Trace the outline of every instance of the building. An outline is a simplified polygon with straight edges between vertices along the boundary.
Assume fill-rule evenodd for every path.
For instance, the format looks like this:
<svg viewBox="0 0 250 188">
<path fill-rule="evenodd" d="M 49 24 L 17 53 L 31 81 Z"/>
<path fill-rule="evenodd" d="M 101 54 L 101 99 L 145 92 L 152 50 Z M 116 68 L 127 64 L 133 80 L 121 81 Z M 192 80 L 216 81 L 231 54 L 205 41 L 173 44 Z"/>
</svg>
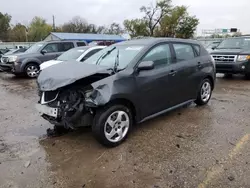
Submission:
<svg viewBox="0 0 250 188">
<path fill-rule="evenodd" d="M 78 33 L 69 33 L 55 32 L 51 32 L 44 40 L 44 41 L 59 40 L 73 40 L 84 41 L 88 43 L 94 42 L 97 41 L 104 41 L 119 42 L 127 40 L 121 36 L 117 35 L 100 34 L 96 34 Z"/>
</svg>

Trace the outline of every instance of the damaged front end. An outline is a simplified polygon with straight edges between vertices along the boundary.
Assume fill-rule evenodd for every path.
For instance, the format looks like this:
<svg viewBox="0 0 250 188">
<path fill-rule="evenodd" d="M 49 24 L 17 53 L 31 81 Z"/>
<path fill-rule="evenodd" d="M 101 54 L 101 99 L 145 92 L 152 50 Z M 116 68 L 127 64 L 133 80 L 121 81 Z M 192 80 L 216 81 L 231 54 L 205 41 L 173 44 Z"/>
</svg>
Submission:
<svg viewBox="0 0 250 188">
<path fill-rule="evenodd" d="M 47 120 L 52 124 L 58 126 L 62 126 L 73 129 L 84 126 L 92 126 L 93 118 L 95 114 L 96 108 L 108 102 L 112 93 L 110 87 L 106 84 L 94 84 L 100 81 L 113 76 L 112 72 L 105 67 L 93 65 L 79 64 L 75 63 L 74 65 L 66 63 L 62 63 L 55 66 L 48 67 L 48 68 L 43 70 L 39 76 L 37 82 L 39 90 L 40 99 L 36 107 L 43 118 Z M 67 71 L 67 74 L 62 73 Z"/>
<path fill-rule="evenodd" d="M 83 126 L 90 126 L 92 123 L 93 115 L 94 113 L 92 109 L 86 105 L 86 97 L 90 91 L 86 91 L 79 89 L 72 90 L 66 89 L 68 90 L 64 90 L 48 91 L 42 92 L 39 102 L 36 107 L 39 112 L 40 112 L 42 117 L 47 120 L 52 124 L 59 126 L 64 126 L 65 128 L 69 128 L 74 129 Z"/>
</svg>

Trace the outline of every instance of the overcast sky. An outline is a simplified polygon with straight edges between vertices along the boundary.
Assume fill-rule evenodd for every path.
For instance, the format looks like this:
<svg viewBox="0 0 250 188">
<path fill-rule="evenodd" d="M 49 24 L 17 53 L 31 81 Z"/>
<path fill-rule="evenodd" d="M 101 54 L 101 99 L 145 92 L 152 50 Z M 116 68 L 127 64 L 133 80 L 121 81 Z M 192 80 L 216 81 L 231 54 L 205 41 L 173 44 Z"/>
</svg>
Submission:
<svg viewBox="0 0 250 188">
<path fill-rule="evenodd" d="M 9 13 L 12 17 L 12 22 L 15 23 L 20 22 L 26 24 L 28 24 L 34 16 L 40 16 L 46 19 L 50 23 L 52 23 L 52 15 L 55 15 L 57 26 L 69 20 L 73 17 L 78 15 L 88 20 L 88 22 L 100 25 L 107 25 L 113 22 L 122 23 L 124 19 L 130 19 L 142 16 L 141 15 L 139 9 L 142 5 L 146 5 L 155 0 L 0 0 L 0 12 Z M 249 9 L 250 5 L 250 0 L 173 0 L 173 4 L 178 5 L 188 5 L 190 14 L 195 15 L 201 20 L 198 29 L 200 34 L 201 29 L 228 28 L 237 27 L 244 33 L 250 33 L 250 23 L 249 25 L 250 13 Z"/>
</svg>

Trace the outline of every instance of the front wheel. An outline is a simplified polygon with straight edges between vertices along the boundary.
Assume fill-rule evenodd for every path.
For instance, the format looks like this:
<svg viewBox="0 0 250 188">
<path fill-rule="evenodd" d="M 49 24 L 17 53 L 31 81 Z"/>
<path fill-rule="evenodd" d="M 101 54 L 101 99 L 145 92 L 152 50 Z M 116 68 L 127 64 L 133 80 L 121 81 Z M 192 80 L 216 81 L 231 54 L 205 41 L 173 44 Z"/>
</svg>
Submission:
<svg viewBox="0 0 250 188">
<path fill-rule="evenodd" d="M 196 104 L 200 106 L 204 105 L 208 103 L 211 97 L 212 93 L 212 85 L 210 80 L 208 79 L 204 79 L 201 84 L 198 94 L 197 99 L 195 101 Z"/>
<path fill-rule="evenodd" d="M 32 78 L 36 78 L 39 74 L 39 66 L 37 64 L 31 63 L 29 64 L 25 67 L 25 72 L 28 77 Z"/>
<path fill-rule="evenodd" d="M 94 121 L 92 128 L 94 134 L 97 140 L 103 145 L 109 147 L 113 147 L 117 146 L 123 142 L 127 137 L 132 127 L 132 119 L 133 121 L 132 114 L 130 110 L 130 109 L 123 105 L 118 105 L 114 104 L 114 105 L 104 107 L 104 108 L 98 110 L 95 116 Z"/>
</svg>

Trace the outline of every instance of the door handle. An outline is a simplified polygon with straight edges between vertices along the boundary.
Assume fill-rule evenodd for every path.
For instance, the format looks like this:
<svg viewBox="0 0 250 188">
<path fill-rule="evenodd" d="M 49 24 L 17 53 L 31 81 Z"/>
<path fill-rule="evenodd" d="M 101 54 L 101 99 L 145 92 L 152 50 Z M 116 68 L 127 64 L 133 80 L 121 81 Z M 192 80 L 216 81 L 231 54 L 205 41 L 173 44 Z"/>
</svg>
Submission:
<svg viewBox="0 0 250 188">
<path fill-rule="evenodd" d="M 177 71 L 173 70 L 171 70 L 169 74 L 169 75 L 174 76 L 176 75 Z"/>
</svg>

